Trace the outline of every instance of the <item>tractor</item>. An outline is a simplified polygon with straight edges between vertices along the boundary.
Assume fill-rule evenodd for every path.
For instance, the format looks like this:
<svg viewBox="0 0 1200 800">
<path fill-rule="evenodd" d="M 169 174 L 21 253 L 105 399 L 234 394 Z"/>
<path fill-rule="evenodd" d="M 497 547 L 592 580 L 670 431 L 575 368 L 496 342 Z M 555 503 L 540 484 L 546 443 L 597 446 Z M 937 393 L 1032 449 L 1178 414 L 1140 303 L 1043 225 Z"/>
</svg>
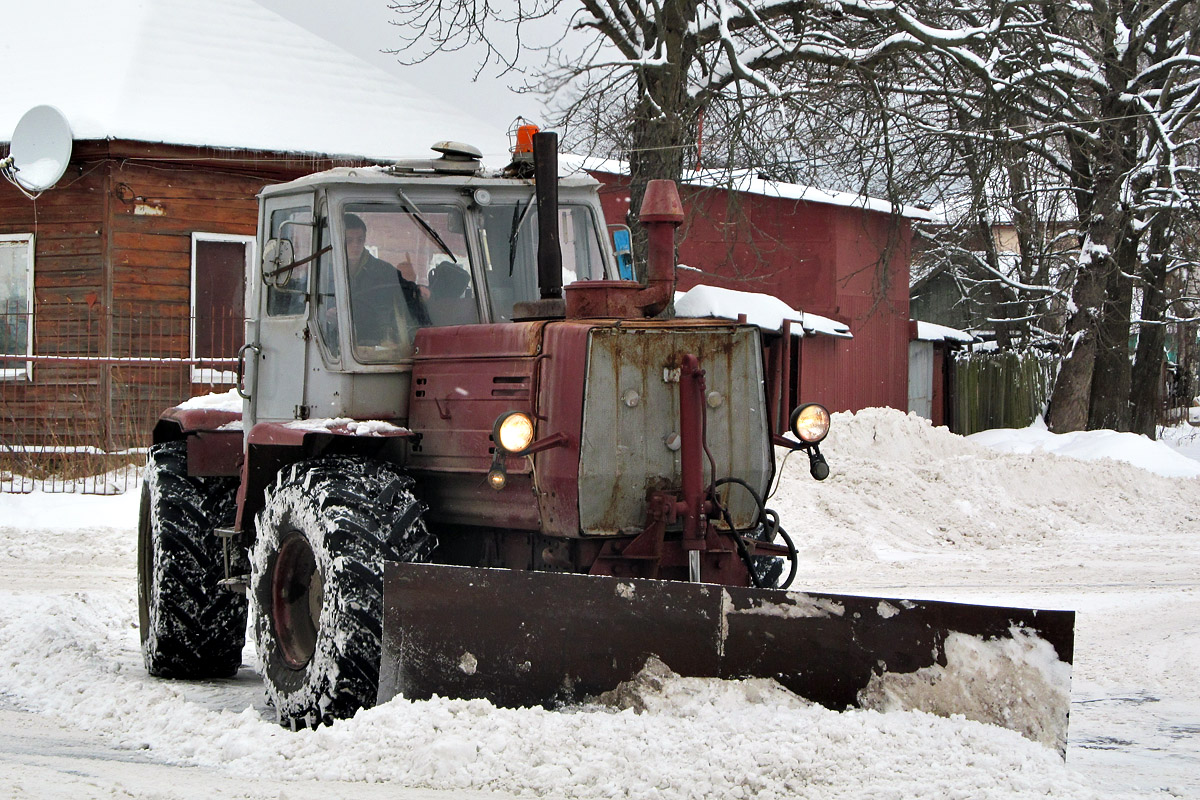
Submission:
<svg viewBox="0 0 1200 800">
<path fill-rule="evenodd" d="M 820 446 L 831 421 L 825 407 L 795 398 L 793 339 L 739 320 L 675 317 L 675 233 L 685 214 L 674 182 L 651 181 L 638 217 L 648 236 L 644 269 L 616 256 L 592 177 L 559 174 L 556 135 L 522 128 L 510 165 L 490 171 L 470 145 L 441 141 L 432 158 L 322 172 L 262 190 L 252 308 L 238 360 L 238 407 L 188 402 L 165 412 L 155 426 L 142 495 L 138 555 L 141 646 L 149 673 L 168 678 L 217 678 L 237 672 L 247 629 L 254 640 L 269 701 L 283 726 L 298 728 L 331 723 L 391 697 L 481 697 L 512 706 L 579 702 L 634 676 L 652 655 L 680 674 L 719 677 L 767 676 L 831 708 L 858 704 L 891 676 L 954 668 L 946 653 L 957 636 L 988 642 L 1034 639 L 1069 666 L 1074 618 L 1068 613 L 787 591 L 798 566 L 796 548 L 765 500 L 776 472 L 775 448 L 804 450 L 814 479 L 830 474 Z M 1059 697 L 1047 712 L 1065 737 L 1066 708 Z"/>
</svg>

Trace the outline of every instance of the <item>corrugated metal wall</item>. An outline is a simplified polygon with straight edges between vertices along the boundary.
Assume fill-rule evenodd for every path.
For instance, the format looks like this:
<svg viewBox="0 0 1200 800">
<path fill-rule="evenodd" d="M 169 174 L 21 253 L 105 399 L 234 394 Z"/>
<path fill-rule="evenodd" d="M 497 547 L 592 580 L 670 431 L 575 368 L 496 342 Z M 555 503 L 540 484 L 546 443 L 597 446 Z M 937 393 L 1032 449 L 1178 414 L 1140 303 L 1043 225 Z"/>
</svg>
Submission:
<svg viewBox="0 0 1200 800">
<path fill-rule="evenodd" d="M 853 340 L 816 336 L 803 340 L 800 360 L 799 399 L 824 403 L 834 412 L 884 405 L 907 410 L 909 319 L 908 287 L 910 231 L 908 221 L 864 209 L 715 190 L 685 190 L 681 192 L 688 215 L 679 240 L 679 262 L 695 269 L 679 272 L 681 291 L 700 283 L 776 295 L 796 308 L 850 324 Z M 605 184 L 601 197 L 610 222 L 624 222 L 629 206 L 626 178 L 600 173 L 595 176 Z"/>
</svg>

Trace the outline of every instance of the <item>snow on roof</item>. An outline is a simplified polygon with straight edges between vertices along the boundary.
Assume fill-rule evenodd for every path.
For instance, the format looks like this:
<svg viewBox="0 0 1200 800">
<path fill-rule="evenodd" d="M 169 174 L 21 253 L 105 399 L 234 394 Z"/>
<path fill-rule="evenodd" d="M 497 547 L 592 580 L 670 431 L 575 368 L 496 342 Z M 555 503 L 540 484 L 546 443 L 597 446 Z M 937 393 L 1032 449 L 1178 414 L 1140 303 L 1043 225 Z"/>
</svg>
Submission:
<svg viewBox="0 0 1200 800">
<path fill-rule="evenodd" d="M 782 300 L 771 295 L 733 290 L 704 285 L 700 285 L 675 296 L 676 317 L 693 318 L 715 317 L 725 319 L 738 320 L 740 315 L 745 315 L 747 322 L 763 329 L 777 332 L 782 330 L 784 319 L 799 323 L 800 330 L 793 326 L 793 334 L 799 334 L 802 330 L 804 335 L 822 334 L 843 338 L 853 338 L 848 326 L 826 317 L 795 310 Z"/>
<path fill-rule="evenodd" d="M 947 326 L 920 321 L 916 321 L 917 329 L 916 339 L 920 341 L 948 341 L 968 343 L 976 340 L 975 336 L 967 332 Z"/>
<path fill-rule="evenodd" d="M 683 182 L 690 185 L 712 188 L 730 188 L 744 193 L 846 207 L 858 208 L 890 214 L 897 207 L 887 200 L 846 192 L 828 191 L 809 186 L 761 179 L 750 171 L 742 171 L 731 174 L 724 171 L 684 172 Z M 602 172 L 619 175 L 628 175 L 630 171 L 629 165 L 623 161 L 565 154 L 559 160 L 575 169 Z M 899 207 L 898 213 L 906 218 L 927 221 L 933 219 L 931 212 L 926 209 L 908 205 Z"/>
<path fill-rule="evenodd" d="M 469 142 L 493 155 L 507 150 L 506 128 L 473 118 L 442 85 L 443 96 L 409 85 L 250 0 L 108 0 L 57 0 L 52 3 L 10 4 L 5 13 L 6 36 L 0 39 L 0 64 L 5 74 L 4 103 L 0 105 L 0 140 L 6 141 L 25 110 L 42 103 L 56 106 L 66 115 L 76 140 L 121 139 L 178 144 L 366 157 L 384 160 L 427 153 L 434 142 L 449 139 Z"/>
</svg>

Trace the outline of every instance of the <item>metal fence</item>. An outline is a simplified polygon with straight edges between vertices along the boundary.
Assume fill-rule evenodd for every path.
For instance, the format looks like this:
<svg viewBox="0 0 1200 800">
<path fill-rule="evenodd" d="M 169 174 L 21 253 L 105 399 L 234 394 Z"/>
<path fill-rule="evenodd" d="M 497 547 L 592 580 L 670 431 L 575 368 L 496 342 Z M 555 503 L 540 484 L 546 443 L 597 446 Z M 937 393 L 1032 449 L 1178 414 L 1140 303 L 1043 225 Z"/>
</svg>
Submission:
<svg viewBox="0 0 1200 800">
<path fill-rule="evenodd" d="M 195 395 L 231 389 L 243 328 L 243 316 L 218 312 L 196 316 L 151 309 L 128 308 L 112 311 L 81 305 L 37 308 L 32 314 L 0 314 L 0 332 L 21 334 L 5 337 L 5 351 L 0 354 L 0 492 L 52 491 L 107 494 L 123 492 L 138 479 L 155 421 L 163 410 Z M 22 332 L 33 330 L 32 349 Z"/>
</svg>

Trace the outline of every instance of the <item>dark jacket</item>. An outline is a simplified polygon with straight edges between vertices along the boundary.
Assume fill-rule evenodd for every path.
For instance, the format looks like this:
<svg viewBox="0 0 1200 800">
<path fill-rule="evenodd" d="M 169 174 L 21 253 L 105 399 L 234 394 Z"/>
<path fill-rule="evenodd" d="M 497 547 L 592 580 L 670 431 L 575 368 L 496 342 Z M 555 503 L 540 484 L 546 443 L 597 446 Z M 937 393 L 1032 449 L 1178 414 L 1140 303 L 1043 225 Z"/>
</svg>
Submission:
<svg viewBox="0 0 1200 800">
<path fill-rule="evenodd" d="M 387 262 L 364 252 L 364 259 L 360 266 L 350 266 L 349 273 L 351 311 L 356 337 L 360 344 L 376 343 L 387 338 L 387 331 L 395 328 L 395 315 L 394 304 L 399 301 L 399 294 L 413 322 L 420 328 L 431 324 L 418 284 L 406 279 L 400 271 Z"/>
</svg>

